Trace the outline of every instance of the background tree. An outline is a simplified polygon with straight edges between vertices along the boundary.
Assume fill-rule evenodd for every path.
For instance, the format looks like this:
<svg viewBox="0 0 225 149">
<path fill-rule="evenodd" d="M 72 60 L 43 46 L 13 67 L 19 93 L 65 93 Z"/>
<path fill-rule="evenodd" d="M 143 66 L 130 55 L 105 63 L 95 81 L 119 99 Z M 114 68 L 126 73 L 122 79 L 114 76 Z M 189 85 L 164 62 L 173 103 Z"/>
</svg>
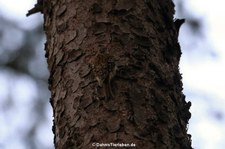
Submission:
<svg viewBox="0 0 225 149">
<path fill-rule="evenodd" d="M 47 86 L 47 81 L 48 73 L 44 56 L 43 46 L 44 42 L 44 36 L 41 22 L 37 23 L 36 27 L 32 25 L 33 29 L 25 29 L 19 25 L 16 21 L 8 20 L 4 17 L 0 17 L 0 56 L 0 109 L 1 113 L 0 120 L 1 125 L 0 136 L 0 148 L 6 149 L 13 148 L 29 148 L 36 149 L 40 148 L 51 149 L 53 145 L 49 145 L 51 138 L 46 136 L 42 136 L 45 140 L 40 137 L 40 135 L 43 131 L 43 126 L 49 126 L 50 129 L 51 121 L 49 122 L 51 118 L 50 110 L 47 111 L 50 113 L 46 114 L 46 109 L 50 109 L 47 100 L 50 95 Z M 51 130 L 45 130 L 44 133 L 50 134 Z"/>
<path fill-rule="evenodd" d="M 157 1 L 137 1 L 133 0 L 107 1 L 49 1 L 44 1 L 43 10 L 45 19 L 44 24 L 47 40 L 45 49 L 50 73 L 49 83 L 51 92 L 51 102 L 54 113 L 54 125 L 53 129 L 55 136 L 55 144 L 56 148 L 94 148 L 90 145 L 94 142 L 102 142 L 106 143 L 111 142 L 135 143 L 138 148 L 191 148 L 191 144 L 190 137 L 187 133 L 187 124 L 190 117 L 190 103 L 185 102 L 185 97 L 182 92 L 182 87 L 181 76 L 178 68 L 181 52 L 178 40 L 178 30 L 173 20 L 174 10 L 174 5 L 172 1 L 161 2 Z"/>
</svg>

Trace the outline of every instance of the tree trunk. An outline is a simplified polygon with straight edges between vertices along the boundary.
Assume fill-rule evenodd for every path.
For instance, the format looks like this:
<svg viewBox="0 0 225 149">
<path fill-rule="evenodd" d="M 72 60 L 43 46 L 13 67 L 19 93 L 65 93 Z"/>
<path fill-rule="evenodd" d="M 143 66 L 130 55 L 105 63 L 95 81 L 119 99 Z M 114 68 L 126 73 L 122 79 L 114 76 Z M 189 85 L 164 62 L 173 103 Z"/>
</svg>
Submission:
<svg viewBox="0 0 225 149">
<path fill-rule="evenodd" d="M 173 21 L 174 9 L 174 3 L 170 0 L 161 2 L 157 0 L 82 0 L 62 0 L 58 1 L 54 0 L 46 0 L 44 3 L 44 27 L 47 38 L 46 47 L 45 49 L 50 73 L 49 86 L 51 93 L 51 103 L 54 113 L 54 122 L 53 131 L 55 135 L 54 141 L 56 149 L 88 149 L 100 147 L 104 149 L 116 146 L 133 148 L 134 144 L 136 148 L 143 149 L 191 149 L 191 136 L 187 134 L 187 124 L 190 117 L 190 103 L 185 102 L 185 97 L 182 92 L 182 87 L 181 76 L 179 72 L 179 61 L 181 54 L 180 47 L 178 41 L 178 32 Z"/>
</svg>

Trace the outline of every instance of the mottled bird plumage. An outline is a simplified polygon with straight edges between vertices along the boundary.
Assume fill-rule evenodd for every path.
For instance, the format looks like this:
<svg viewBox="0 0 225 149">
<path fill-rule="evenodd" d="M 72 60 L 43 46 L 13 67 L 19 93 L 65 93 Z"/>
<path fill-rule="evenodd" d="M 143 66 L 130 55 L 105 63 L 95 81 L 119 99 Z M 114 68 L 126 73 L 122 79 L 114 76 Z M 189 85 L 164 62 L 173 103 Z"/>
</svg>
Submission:
<svg viewBox="0 0 225 149">
<path fill-rule="evenodd" d="M 110 75 L 110 74 L 113 70 L 115 66 L 114 62 L 113 61 L 112 56 L 111 56 L 107 53 L 98 53 L 96 57 L 93 62 L 93 70 L 97 80 L 99 84 L 99 86 L 103 87 L 102 86 L 104 81 L 106 81 L 106 80 Z"/>
<path fill-rule="evenodd" d="M 111 81 L 114 77 L 116 73 L 116 66 L 113 58 L 110 54 L 105 51 L 99 51 L 96 56 L 92 63 L 93 69 L 94 74 L 97 81 L 98 81 L 98 85 L 101 87 L 104 87 L 106 92 L 108 93 L 105 93 L 110 95 L 108 96 L 113 96 L 112 93 L 111 85 Z"/>
</svg>

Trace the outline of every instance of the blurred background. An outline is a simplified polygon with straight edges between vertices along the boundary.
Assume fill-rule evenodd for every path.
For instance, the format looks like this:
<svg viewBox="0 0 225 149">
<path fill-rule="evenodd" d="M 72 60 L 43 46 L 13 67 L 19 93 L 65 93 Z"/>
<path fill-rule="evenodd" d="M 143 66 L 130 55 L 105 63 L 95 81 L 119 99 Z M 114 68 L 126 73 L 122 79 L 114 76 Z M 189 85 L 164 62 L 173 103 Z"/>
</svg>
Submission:
<svg viewBox="0 0 225 149">
<path fill-rule="evenodd" d="M 36 1 L 21 0 L 17 1 L 13 0 L 0 0 L 0 149 L 53 149 L 52 118 L 52 109 L 49 103 L 49 99 L 50 95 L 47 83 L 48 73 L 44 49 L 45 37 L 42 30 L 43 18 L 42 14 L 36 14 L 29 17 L 25 17 L 28 10 L 33 7 Z M 225 15 L 224 2 L 220 0 L 174 0 L 176 7 L 176 18 L 186 18 L 186 22 L 181 28 L 179 40 L 181 45 L 183 54 L 181 58 L 180 69 L 183 77 L 184 89 L 186 100 L 192 102 L 191 110 L 192 114 L 188 130 L 192 137 L 192 144 L 195 149 L 225 149 L 225 121 L 224 117 L 225 111 L 225 95 L 224 91 L 225 87 L 225 45 L 223 41 L 225 38 Z"/>
</svg>

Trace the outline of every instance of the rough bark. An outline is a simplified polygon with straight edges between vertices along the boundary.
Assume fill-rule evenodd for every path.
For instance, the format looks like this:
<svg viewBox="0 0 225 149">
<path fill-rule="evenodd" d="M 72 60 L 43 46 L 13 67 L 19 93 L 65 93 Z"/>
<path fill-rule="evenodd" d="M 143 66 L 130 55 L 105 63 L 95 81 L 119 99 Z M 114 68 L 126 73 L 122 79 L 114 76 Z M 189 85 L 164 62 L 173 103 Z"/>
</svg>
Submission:
<svg viewBox="0 0 225 149">
<path fill-rule="evenodd" d="M 190 117 L 190 103 L 185 102 L 185 97 L 182 92 L 181 74 L 179 72 L 179 61 L 181 54 L 180 47 L 178 41 L 178 35 L 173 21 L 174 5 L 171 0 L 162 1 L 154 0 L 150 1 L 146 0 L 64 0 L 58 1 L 54 0 L 45 0 L 43 13 L 45 19 L 44 28 L 47 36 L 46 49 L 46 55 L 50 72 L 49 85 L 51 93 L 51 97 L 50 101 L 52 105 L 54 114 L 54 122 L 53 131 L 55 135 L 54 141 L 56 149 L 73 149 L 77 148 L 81 149 L 98 148 L 92 143 L 134 143 L 136 148 L 145 149 L 187 149 L 191 148 L 191 144 L 190 135 L 187 134 L 187 124 Z"/>
</svg>

